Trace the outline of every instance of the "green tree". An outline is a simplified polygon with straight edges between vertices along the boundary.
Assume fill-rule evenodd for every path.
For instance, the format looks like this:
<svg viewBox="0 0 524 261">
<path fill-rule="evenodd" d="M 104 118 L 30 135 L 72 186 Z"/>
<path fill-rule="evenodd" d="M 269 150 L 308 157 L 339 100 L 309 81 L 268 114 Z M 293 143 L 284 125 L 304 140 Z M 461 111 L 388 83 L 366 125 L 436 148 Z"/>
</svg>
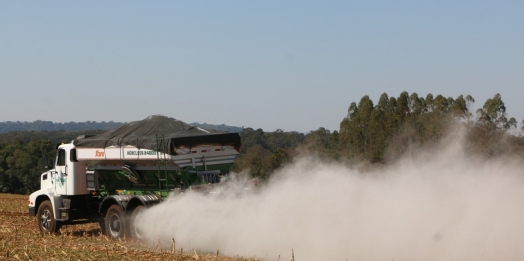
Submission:
<svg viewBox="0 0 524 261">
<path fill-rule="evenodd" d="M 344 156 L 347 158 L 353 158 L 357 156 L 358 149 L 359 143 L 357 142 L 359 133 L 358 127 L 356 123 L 357 118 L 358 108 L 355 102 L 352 102 L 349 107 L 347 116 L 344 118 L 340 124 L 340 146 L 344 152 Z"/>
<path fill-rule="evenodd" d="M 271 162 L 272 156 L 271 152 L 259 144 L 256 144 L 247 150 L 246 154 L 244 155 L 250 171 L 250 175 L 256 178 L 260 178 L 264 180 L 268 178 L 270 173 L 271 167 Z"/>
<path fill-rule="evenodd" d="M 365 95 L 360 101 L 358 106 L 359 110 L 358 111 L 356 120 L 358 137 L 357 138 L 356 143 L 359 144 L 358 149 L 358 154 L 367 154 L 371 147 L 373 142 L 373 133 L 370 127 L 371 117 L 374 107 L 373 103 L 369 96 Z"/>
<path fill-rule="evenodd" d="M 449 110 L 451 117 L 458 120 L 465 119 L 467 112 L 467 105 L 465 100 L 461 94 L 460 96 L 455 99 L 451 104 L 449 107 Z"/>
<path fill-rule="evenodd" d="M 327 149 L 329 145 L 330 131 L 322 127 L 320 127 L 320 128 L 314 131 L 310 131 L 305 137 L 304 141 L 302 145 L 305 150 L 312 152 L 322 153 L 323 152 Z"/>
<path fill-rule="evenodd" d="M 478 121 L 486 131 L 491 132 L 498 129 L 508 129 L 512 127 L 516 127 L 516 119 L 512 118 L 508 120 L 507 117 L 505 104 L 502 100 L 501 96 L 498 92 L 493 98 L 489 99 L 485 102 L 483 107 L 477 110 Z"/>
<path fill-rule="evenodd" d="M 406 118 L 408 118 L 410 113 L 409 98 L 409 94 L 405 91 L 401 93 L 397 99 L 395 111 L 395 115 L 394 115 L 396 122 L 400 123 L 401 124 L 405 122 Z"/>
<path fill-rule="evenodd" d="M 18 141 L 13 141 L 13 144 L 6 145 L 2 145 L 0 151 L 0 192 L 19 193 L 29 193 L 38 189 L 41 174 L 45 169 L 46 162 L 45 159 L 54 156 L 54 148 L 49 141 L 39 140 L 32 140 L 28 143 L 21 143 Z"/>
<path fill-rule="evenodd" d="M 272 171 L 278 169 L 291 161 L 291 156 L 289 152 L 283 149 L 277 149 L 272 153 L 271 164 Z"/>
<path fill-rule="evenodd" d="M 266 149 L 270 147 L 267 144 L 265 139 L 263 130 L 259 129 L 255 130 L 251 128 L 244 128 L 239 134 L 241 138 L 243 146 L 242 145 L 241 153 L 246 153 L 248 149 L 257 144 L 261 146 Z"/>
<path fill-rule="evenodd" d="M 268 146 L 272 149 L 275 150 L 276 150 L 284 147 L 285 137 L 285 132 L 281 129 L 277 129 L 276 131 L 268 134 L 266 132 L 267 138 L 266 138 Z"/>
<path fill-rule="evenodd" d="M 397 105 L 397 99 L 394 97 L 390 97 L 386 107 L 385 116 L 385 129 L 387 130 L 388 134 L 390 137 L 396 135 L 398 131 L 398 127 L 400 124 L 395 116 L 395 113 Z"/>
<path fill-rule="evenodd" d="M 387 146 L 388 130 L 384 123 L 388 119 L 386 118 L 388 99 L 388 94 L 384 93 L 380 96 L 379 101 L 373 110 L 371 115 L 369 127 L 370 134 L 372 137 L 370 146 L 368 151 L 365 157 L 369 159 L 373 162 L 380 161 L 383 156 L 383 152 L 386 146 Z"/>
</svg>

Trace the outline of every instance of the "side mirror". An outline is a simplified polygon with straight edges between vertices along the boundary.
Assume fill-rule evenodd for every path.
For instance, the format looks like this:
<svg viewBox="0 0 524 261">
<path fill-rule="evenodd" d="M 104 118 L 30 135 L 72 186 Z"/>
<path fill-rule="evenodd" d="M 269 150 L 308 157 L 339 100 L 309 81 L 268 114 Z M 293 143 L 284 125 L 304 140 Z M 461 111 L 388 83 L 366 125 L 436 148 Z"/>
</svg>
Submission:
<svg viewBox="0 0 524 261">
<path fill-rule="evenodd" d="M 51 160 L 47 159 L 47 157 L 46 155 L 45 162 L 46 162 L 45 167 L 47 169 L 52 169 L 54 167 L 53 164 L 53 160 Z"/>
</svg>

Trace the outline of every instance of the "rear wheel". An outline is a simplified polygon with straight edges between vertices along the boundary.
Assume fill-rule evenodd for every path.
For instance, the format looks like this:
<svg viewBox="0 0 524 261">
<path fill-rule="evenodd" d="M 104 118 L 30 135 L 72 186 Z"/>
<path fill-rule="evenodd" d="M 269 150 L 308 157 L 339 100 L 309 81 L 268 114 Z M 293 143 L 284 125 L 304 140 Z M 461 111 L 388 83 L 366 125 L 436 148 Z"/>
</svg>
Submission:
<svg viewBox="0 0 524 261">
<path fill-rule="evenodd" d="M 58 233 L 60 228 L 60 224 L 56 221 L 54 216 L 53 209 L 51 202 L 47 200 L 41 203 L 38 209 L 37 215 L 36 216 L 39 228 L 41 233 L 45 235 L 48 234 L 56 234 Z"/>
<path fill-rule="evenodd" d="M 105 218 L 105 228 L 107 235 L 113 239 L 123 238 L 125 235 L 126 222 L 124 213 L 120 206 L 115 204 L 110 206 L 106 213 Z"/>
<path fill-rule="evenodd" d="M 142 214 L 145 209 L 146 208 L 142 205 L 138 205 L 133 211 L 131 215 L 130 221 L 130 225 L 129 227 L 130 231 L 130 235 L 134 238 L 139 240 L 143 239 L 143 233 L 137 225 L 137 221 L 136 223 L 137 217 L 138 217 Z"/>
</svg>

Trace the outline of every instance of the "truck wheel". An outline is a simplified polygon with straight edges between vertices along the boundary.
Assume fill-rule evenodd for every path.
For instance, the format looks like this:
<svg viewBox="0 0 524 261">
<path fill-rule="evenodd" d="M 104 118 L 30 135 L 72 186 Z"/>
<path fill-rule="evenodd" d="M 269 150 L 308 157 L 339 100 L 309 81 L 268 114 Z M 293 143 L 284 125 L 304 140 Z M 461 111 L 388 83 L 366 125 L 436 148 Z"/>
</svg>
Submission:
<svg viewBox="0 0 524 261">
<path fill-rule="evenodd" d="M 126 222 L 124 213 L 123 212 L 119 205 L 115 204 L 110 206 L 106 213 L 105 218 L 105 229 L 107 234 L 110 238 L 115 239 L 123 238 L 125 235 Z"/>
<path fill-rule="evenodd" d="M 51 202 L 47 200 L 41 203 L 38 209 L 37 215 L 36 216 L 38 224 L 41 234 L 45 235 L 52 234 L 58 234 L 60 226 L 60 225 L 55 219 L 53 212 L 53 208 Z"/>
<path fill-rule="evenodd" d="M 143 238 L 143 233 L 139 228 L 137 225 L 136 220 L 139 215 L 145 210 L 145 207 L 142 205 L 138 205 L 133 211 L 131 215 L 130 221 L 130 225 L 129 227 L 130 231 L 130 235 L 135 239 L 142 240 Z"/>
</svg>

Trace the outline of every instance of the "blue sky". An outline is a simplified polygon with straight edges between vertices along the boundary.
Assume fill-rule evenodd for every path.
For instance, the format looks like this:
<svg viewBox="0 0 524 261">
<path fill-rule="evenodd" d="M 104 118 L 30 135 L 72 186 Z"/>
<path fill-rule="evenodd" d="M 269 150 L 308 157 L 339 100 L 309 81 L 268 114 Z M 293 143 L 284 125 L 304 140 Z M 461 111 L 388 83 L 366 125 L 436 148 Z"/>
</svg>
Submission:
<svg viewBox="0 0 524 261">
<path fill-rule="evenodd" d="M 321 127 L 336 131 L 351 102 L 358 102 L 363 95 L 368 95 L 376 102 L 382 92 L 397 97 L 403 90 L 425 96 L 429 93 L 453 97 L 470 94 L 475 98 L 477 108 L 497 93 L 501 94 L 509 115 L 521 123 L 524 115 L 524 1 L 232 1 L 0 1 L 0 121 L 21 121 L 48 120 L 58 122 L 81 121 L 128 121 L 139 120 L 153 114 L 162 114 L 188 122 L 202 122 L 259 128 L 269 131 L 277 129 L 306 132 Z"/>
</svg>

